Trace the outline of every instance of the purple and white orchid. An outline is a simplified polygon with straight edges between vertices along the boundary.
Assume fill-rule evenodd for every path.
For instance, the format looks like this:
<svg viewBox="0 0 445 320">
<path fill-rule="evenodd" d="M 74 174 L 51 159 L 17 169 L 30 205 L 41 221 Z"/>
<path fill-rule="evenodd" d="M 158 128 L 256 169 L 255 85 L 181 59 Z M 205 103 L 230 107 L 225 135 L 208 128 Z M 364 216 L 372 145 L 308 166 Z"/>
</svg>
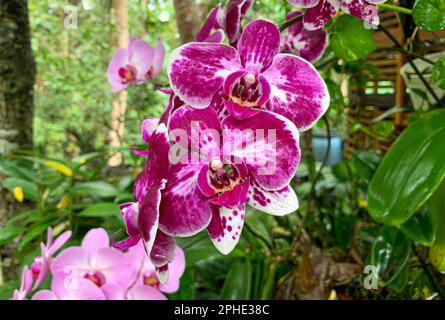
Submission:
<svg viewBox="0 0 445 320">
<path fill-rule="evenodd" d="M 165 54 L 165 50 L 162 42 L 158 38 L 156 48 L 154 48 L 144 41 L 138 38 L 133 36 L 130 40 L 128 48 L 119 48 L 114 55 L 108 67 L 107 74 L 108 80 L 112 88 L 113 92 L 118 92 L 123 90 L 132 84 L 141 84 L 152 80 L 158 75 L 161 70 Z"/>
<path fill-rule="evenodd" d="M 213 43 L 200 43 L 194 42 L 186 44 L 174 50 L 170 57 L 168 65 L 168 74 L 172 90 L 184 103 L 196 108 L 202 109 L 210 105 L 215 94 L 223 89 L 223 102 L 230 115 L 238 120 L 244 120 L 257 114 L 263 110 L 267 110 L 284 116 L 294 122 L 300 131 L 308 130 L 326 111 L 329 105 L 329 94 L 325 83 L 313 66 L 304 59 L 288 54 L 279 54 L 280 46 L 280 33 L 276 25 L 266 20 L 259 19 L 251 22 L 247 25 L 239 41 L 236 49 L 228 45 Z"/>
<path fill-rule="evenodd" d="M 177 147 L 172 147 L 170 155 L 178 155 L 176 164 L 171 165 L 167 178 L 167 184 L 162 193 L 160 208 L 159 229 L 171 236 L 191 236 L 206 228 L 216 248 L 223 254 L 229 254 L 238 243 L 244 222 L 246 202 L 264 212 L 275 215 L 286 215 L 298 209 L 298 199 L 289 184 L 296 171 L 300 160 L 299 133 L 294 124 L 286 118 L 268 111 L 264 111 L 243 121 L 228 117 L 221 121 L 217 113 L 213 108 L 197 109 L 186 106 L 182 106 L 173 113 L 170 122 L 170 134 Z"/>
<path fill-rule="evenodd" d="M 302 21 L 297 21 L 289 27 L 287 32 L 281 35 L 281 53 L 289 53 L 297 55 L 313 63 L 314 62 L 321 58 L 328 45 L 329 36 L 325 29 L 322 28 L 317 30 L 306 30 Z M 295 17 L 302 15 L 302 12 L 296 11 L 287 15 L 287 21 Z"/>
<path fill-rule="evenodd" d="M 382 3 L 386 2 L 386 0 L 287 0 L 292 4 L 296 5 L 297 7 L 306 9 L 303 19 L 304 27 L 308 30 L 317 30 L 321 28 L 333 18 L 340 9 L 345 13 L 353 16 L 375 26 L 379 25 L 379 18 L 376 5 Z"/>
</svg>

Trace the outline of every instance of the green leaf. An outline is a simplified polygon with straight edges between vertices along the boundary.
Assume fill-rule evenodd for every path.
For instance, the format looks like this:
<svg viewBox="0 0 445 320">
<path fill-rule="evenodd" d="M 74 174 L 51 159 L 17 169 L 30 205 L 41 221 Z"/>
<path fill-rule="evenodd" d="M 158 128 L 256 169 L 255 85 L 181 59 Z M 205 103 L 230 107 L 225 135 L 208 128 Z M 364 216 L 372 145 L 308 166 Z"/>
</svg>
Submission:
<svg viewBox="0 0 445 320">
<path fill-rule="evenodd" d="M 0 227 L 0 246 L 10 242 L 11 241 L 18 236 L 22 229 L 21 227 L 9 226 L 5 226 L 7 227 Z"/>
<path fill-rule="evenodd" d="M 108 197 L 112 197 L 117 195 L 118 191 L 116 187 L 111 184 L 104 181 L 95 181 L 93 182 L 85 182 L 76 184 L 71 190 L 72 193 L 76 195 L 83 195 L 83 196 L 87 195 L 91 196 Z"/>
<path fill-rule="evenodd" d="M 30 229 L 28 233 L 25 234 L 21 241 L 19 246 L 19 250 L 22 250 L 25 246 L 27 244 L 37 237 L 43 234 L 45 234 L 45 232 L 50 224 L 51 223 L 46 223 L 44 224 L 40 224 Z"/>
<path fill-rule="evenodd" d="M 251 287 L 252 277 L 252 266 L 249 260 L 238 260 L 233 261 L 228 274 L 221 291 L 220 298 L 223 300 L 246 300 L 250 298 Z"/>
<path fill-rule="evenodd" d="M 412 14 L 415 22 L 417 26 L 427 31 L 433 32 L 438 31 L 445 28 L 445 0 L 417 0 L 413 8 Z"/>
<path fill-rule="evenodd" d="M 103 217 L 118 216 L 120 212 L 118 206 L 114 203 L 108 203 L 104 202 L 106 203 L 96 203 L 89 206 L 79 213 L 79 216 L 86 217 Z"/>
<path fill-rule="evenodd" d="M 412 216 L 426 201 L 434 192 L 445 176 L 445 153 L 443 149 L 443 141 L 445 141 L 445 110 L 435 110 L 423 116 L 409 126 L 398 138 L 382 161 L 371 181 L 368 192 L 368 208 L 371 215 L 375 220 L 386 224 L 395 225 L 402 224 Z"/>
<path fill-rule="evenodd" d="M 398 276 L 403 270 L 408 260 L 410 253 L 410 244 L 402 233 L 397 229 L 392 227 L 384 226 L 380 231 L 379 236 L 374 243 L 372 250 L 371 260 L 371 264 L 376 267 L 379 281 L 379 285 L 383 287 L 387 285 L 397 278 Z"/>
<path fill-rule="evenodd" d="M 337 20 L 334 26 L 331 44 L 332 49 L 337 56 L 347 62 L 357 60 L 363 58 L 376 49 L 376 45 L 372 36 L 372 31 L 364 28 L 363 21 L 360 20 L 348 15 L 342 15 Z"/>
<path fill-rule="evenodd" d="M 445 272 L 445 179 L 440 186 L 427 202 L 427 205 L 432 214 L 434 220 L 434 224 L 436 228 L 436 239 L 432 246 L 430 250 L 430 258 L 433 264 L 437 269 L 439 271 L 443 273 Z"/>
<path fill-rule="evenodd" d="M 445 56 L 436 62 L 434 66 L 432 71 L 432 75 L 433 79 L 438 86 L 442 89 L 445 90 Z"/>
<path fill-rule="evenodd" d="M 14 188 L 19 187 L 23 188 L 25 198 L 35 201 L 37 199 L 37 195 L 38 189 L 37 185 L 29 181 L 20 178 L 10 177 L 11 178 L 6 178 L 1 181 L 1 184 L 7 189 L 12 192 Z"/>
<path fill-rule="evenodd" d="M 359 176 L 367 180 L 371 180 L 382 158 L 376 154 L 372 152 L 366 151 L 357 151 L 352 154 L 352 162 Z"/>
<path fill-rule="evenodd" d="M 1 285 L 0 288 L 0 300 L 7 300 L 11 299 L 12 296 L 15 289 L 18 289 L 20 285 L 17 280 L 12 280 Z"/>
<path fill-rule="evenodd" d="M 427 208 L 422 207 L 419 212 L 413 215 L 413 216 L 400 226 L 401 231 L 409 238 L 425 246 L 430 246 L 434 243 L 436 236 L 436 232 L 434 224 L 433 218 L 430 212 Z"/>
</svg>

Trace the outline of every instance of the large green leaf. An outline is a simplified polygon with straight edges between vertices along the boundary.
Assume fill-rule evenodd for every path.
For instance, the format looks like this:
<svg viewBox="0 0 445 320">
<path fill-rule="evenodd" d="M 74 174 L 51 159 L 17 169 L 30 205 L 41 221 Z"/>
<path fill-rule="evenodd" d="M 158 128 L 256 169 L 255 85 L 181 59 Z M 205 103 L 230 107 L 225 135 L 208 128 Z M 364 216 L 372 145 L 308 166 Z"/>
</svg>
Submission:
<svg viewBox="0 0 445 320">
<path fill-rule="evenodd" d="M 376 49 L 376 45 L 372 36 L 372 31 L 364 28 L 363 21 L 360 20 L 348 15 L 342 15 L 337 20 L 334 26 L 332 35 L 331 46 L 336 56 L 342 59 L 346 62 L 357 60 L 363 58 Z"/>
<path fill-rule="evenodd" d="M 114 203 L 109 203 L 103 202 L 105 203 L 96 203 L 89 206 L 79 213 L 79 216 L 86 217 L 102 217 L 118 216 L 120 211 L 119 210 L 118 206 Z"/>
<path fill-rule="evenodd" d="M 380 231 L 379 236 L 374 243 L 372 250 L 371 264 L 376 267 L 378 276 L 379 284 L 382 287 L 387 285 L 397 278 L 407 263 L 410 253 L 410 244 L 402 233 L 397 228 L 385 226 Z"/>
<path fill-rule="evenodd" d="M 414 6 L 412 14 L 416 23 L 418 27 L 431 32 L 438 31 L 445 28 L 445 0 L 417 0 Z"/>
<path fill-rule="evenodd" d="M 440 272 L 445 273 L 445 179 L 440 187 L 436 191 L 428 201 L 427 205 L 433 216 L 437 234 L 436 239 L 433 245 L 430 250 L 430 258 L 433 264 Z"/>
<path fill-rule="evenodd" d="M 377 221 L 392 225 L 398 225 L 408 220 L 433 193 L 445 176 L 445 153 L 443 147 L 445 139 L 445 110 L 435 110 L 423 116 L 413 123 L 403 132 L 384 158 L 373 177 L 368 192 L 368 208 L 371 215 Z"/>
<path fill-rule="evenodd" d="M 413 216 L 400 226 L 401 231 L 408 237 L 413 240 L 425 246 L 431 246 L 434 242 L 436 238 L 436 232 L 434 223 L 432 215 L 426 207 L 422 207 L 419 212 L 413 215 Z"/>
<path fill-rule="evenodd" d="M 246 300 L 250 298 L 251 287 L 252 277 L 252 265 L 248 259 L 242 260 L 238 259 L 233 262 L 231 266 L 228 274 L 221 291 L 220 298 L 224 300 Z"/>
<path fill-rule="evenodd" d="M 382 158 L 376 154 L 372 152 L 366 151 L 357 151 L 352 154 L 352 162 L 356 170 L 360 177 L 370 181 Z"/>
<path fill-rule="evenodd" d="M 435 64 L 432 71 L 432 76 L 435 82 L 438 86 L 444 90 L 445 90 L 445 56 L 435 63 Z"/>
<path fill-rule="evenodd" d="M 85 182 L 76 184 L 71 190 L 72 193 L 76 195 L 84 195 L 104 197 L 112 197 L 117 195 L 118 191 L 116 187 L 111 184 L 104 181 L 96 181 L 92 182 Z"/>
</svg>

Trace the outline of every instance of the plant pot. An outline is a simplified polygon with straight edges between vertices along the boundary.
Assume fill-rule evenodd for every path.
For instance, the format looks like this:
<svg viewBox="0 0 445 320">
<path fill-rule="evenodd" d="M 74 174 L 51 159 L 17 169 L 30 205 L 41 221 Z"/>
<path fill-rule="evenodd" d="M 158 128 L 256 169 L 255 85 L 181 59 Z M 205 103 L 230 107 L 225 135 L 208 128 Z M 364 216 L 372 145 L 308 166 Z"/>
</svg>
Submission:
<svg viewBox="0 0 445 320">
<path fill-rule="evenodd" d="M 425 111 L 429 109 L 429 104 L 436 104 L 436 101 L 423 83 L 410 64 L 406 62 L 400 70 L 400 73 L 403 78 L 412 102 L 415 110 L 421 110 Z M 415 59 L 413 62 L 429 84 L 438 97 L 441 98 L 445 95 L 445 91 L 439 88 L 432 79 L 432 65 L 420 59 Z M 445 55 L 445 51 L 427 55 L 424 57 L 435 62 Z M 425 93 L 425 98 L 415 92 L 416 90 Z"/>
<path fill-rule="evenodd" d="M 325 135 L 321 134 L 314 134 L 312 137 L 312 144 L 313 154 L 316 161 L 321 162 L 323 161 L 326 154 L 328 147 L 328 143 L 330 139 L 331 145 L 330 151 L 328 156 L 327 165 L 329 166 L 333 166 L 341 162 L 343 154 L 343 150 L 342 143 L 340 136 L 335 134 L 330 136 L 330 138 Z"/>
</svg>

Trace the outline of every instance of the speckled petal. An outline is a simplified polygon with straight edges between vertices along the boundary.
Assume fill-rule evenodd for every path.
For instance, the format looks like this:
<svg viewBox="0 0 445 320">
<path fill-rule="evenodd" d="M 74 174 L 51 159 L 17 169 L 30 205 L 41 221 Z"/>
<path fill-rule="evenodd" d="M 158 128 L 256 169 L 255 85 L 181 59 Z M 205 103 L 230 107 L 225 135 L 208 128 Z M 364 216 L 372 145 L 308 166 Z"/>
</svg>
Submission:
<svg viewBox="0 0 445 320">
<path fill-rule="evenodd" d="M 315 6 L 319 3 L 320 0 L 288 0 L 288 2 L 299 7 L 300 8 L 311 8 Z"/>
<path fill-rule="evenodd" d="M 303 20 L 305 28 L 309 30 L 316 30 L 321 28 L 334 17 L 339 7 L 338 0 L 320 0 L 318 4 L 315 7 L 307 9 L 304 15 Z"/>
<path fill-rule="evenodd" d="M 339 0 L 340 7 L 344 12 L 357 18 L 374 25 L 379 25 L 379 20 L 378 11 L 375 4 L 369 2 L 365 0 Z"/>
<path fill-rule="evenodd" d="M 297 210 L 299 206 L 299 202 L 294 190 L 289 186 L 277 191 L 267 191 L 263 189 L 253 180 L 249 189 L 248 196 L 248 203 L 256 209 L 272 215 L 279 216 L 283 216 L 291 213 Z"/>
</svg>

